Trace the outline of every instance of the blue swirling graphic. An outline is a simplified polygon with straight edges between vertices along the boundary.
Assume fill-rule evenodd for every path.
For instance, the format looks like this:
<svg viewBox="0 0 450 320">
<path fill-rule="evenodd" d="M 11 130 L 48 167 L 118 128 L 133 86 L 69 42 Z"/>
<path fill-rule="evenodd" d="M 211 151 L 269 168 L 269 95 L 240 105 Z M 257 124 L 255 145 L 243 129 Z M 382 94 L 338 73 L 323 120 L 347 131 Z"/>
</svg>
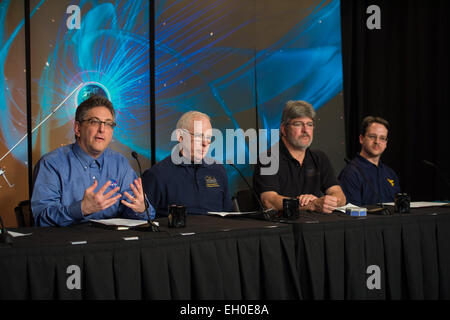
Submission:
<svg viewBox="0 0 450 320">
<path fill-rule="evenodd" d="M 87 86 L 95 84 L 105 91 L 115 107 L 117 126 L 114 133 L 114 138 L 122 144 L 150 158 L 150 108 L 149 35 L 148 19 L 149 11 L 149 0 L 104 2 L 86 0 L 79 3 L 82 12 L 89 8 L 81 17 L 80 29 L 67 30 L 65 22 L 61 24 L 60 32 L 53 51 L 48 58 L 47 66 L 43 71 L 42 76 L 39 81 L 39 104 L 42 108 L 41 117 L 51 112 L 51 108 L 65 97 L 82 82 Z M 56 126 L 61 126 L 73 120 L 75 110 L 78 100 L 75 94 L 68 103 L 70 108 L 63 112 L 55 113 Z M 48 136 L 51 129 L 41 131 L 42 153 L 46 152 Z"/>
<path fill-rule="evenodd" d="M 197 109 L 210 115 L 214 126 L 224 132 L 228 128 L 251 127 L 255 127 L 258 120 L 254 114 L 247 112 L 258 105 L 260 129 L 279 129 L 282 109 L 287 100 L 306 100 L 318 109 L 343 90 L 342 59 L 340 21 L 340 0 L 326 1 L 309 1 L 310 5 L 305 15 L 287 32 L 280 37 L 272 39 L 272 43 L 263 48 L 253 49 L 246 43 L 241 41 L 242 47 L 229 45 L 250 27 L 264 25 L 257 17 L 250 14 L 244 19 L 239 20 L 243 6 L 251 4 L 249 0 L 233 6 L 233 1 L 228 0 L 204 1 L 165 1 L 161 0 L 156 2 L 157 23 L 156 28 L 156 56 L 157 160 L 167 156 L 170 151 L 168 140 L 178 118 L 181 114 L 192 109 Z M 251 168 L 245 164 L 242 168 L 246 176 L 251 175 Z M 233 176 L 237 173 L 229 168 L 229 176 Z M 260 35 L 264 36 L 265 30 L 260 30 Z M 253 119 L 248 119 L 249 113 Z M 249 153 L 247 149 L 241 152 Z"/>
<path fill-rule="evenodd" d="M 158 161 L 168 155 L 173 145 L 170 140 L 170 135 L 180 115 L 195 108 L 210 115 L 214 126 L 224 132 L 228 128 L 254 127 L 258 120 L 262 129 L 278 128 L 282 109 L 287 100 L 308 100 L 317 110 L 343 90 L 339 0 L 311 1 L 306 13 L 284 35 L 272 39 L 263 46 L 234 46 L 235 40 L 261 23 L 256 15 L 242 16 L 242 2 L 230 0 L 193 1 L 177 0 L 155 0 L 156 50 L 156 129 L 157 144 L 154 151 Z M 150 130 L 149 9 L 150 1 L 96 1 L 80 0 L 79 5 L 83 12 L 80 29 L 67 30 L 65 20 L 61 20 L 58 34 L 39 79 L 32 79 L 37 85 L 37 102 L 40 111 L 33 115 L 33 123 L 38 123 L 81 82 L 100 85 L 110 97 L 117 111 L 118 126 L 114 134 L 115 140 L 150 159 L 151 153 L 149 142 Z M 5 61 L 11 45 L 23 25 L 23 19 L 7 38 L 5 30 L 5 17 L 10 1 L 0 1 L 0 121 L 4 144 L 10 148 L 26 131 L 26 117 L 12 98 L 9 90 L 14 84 L 4 76 Z M 42 155 L 49 151 L 51 130 L 65 125 L 73 120 L 76 103 L 76 95 L 67 102 L 67 106 L 54 115 L 51 126 L 43 126 L 39 136 Z M 25 161 L 26 149 L 24 144 L 12 154 L 16 158 Z M 258 104 L 259 119 L 251 112 Z M 33 12 L 48 1 L 41 0 Z M 249 167 L 244 166 L 245 175 L 250 175 Z M 231 177 L 236 173 L 229 171 Z"/>
</svg>

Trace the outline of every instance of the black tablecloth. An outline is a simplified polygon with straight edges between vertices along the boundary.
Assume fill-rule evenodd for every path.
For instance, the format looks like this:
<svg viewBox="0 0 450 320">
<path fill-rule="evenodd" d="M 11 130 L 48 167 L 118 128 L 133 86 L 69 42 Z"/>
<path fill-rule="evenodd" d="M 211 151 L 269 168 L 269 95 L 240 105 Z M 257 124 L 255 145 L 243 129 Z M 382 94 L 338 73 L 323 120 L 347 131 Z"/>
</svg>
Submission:
<svg viewBox="0 0 450 320">
<path fill-rule="evenodd" d="M 188 216 L 188 227 L 181 229 L 168 229 L 166 219 L 160 219 L 162 232 L 122 231 L 100 229 L 86 224 L 64 228 L 24 228 L 16 230 L 23 233 L 32 232 L 31 236 L 15 238 L 12 246 L 0 245 L 0 299 L 259 299 L 450 299 L 450 208 L 434 208 L 412 209 L 410 214 L 387 216 L 370 215 L 358 218 L 337 214 L 303 213 L 299 219 L 284 224 L 239 218 L 221 218 L 206 216 Z M 71 264 L 81 268 L 81 289 L 68 289 L 68 268 Z M 380 274 L 380 289 L 367 287 L 373 274 L 371 266 L 379 267 Z M 138 237 L 138 239 L 125 241 L 124 237 Z M 73 245 L 79 241 L 86 241 L 85 244 Z"/>
<path fill-rule="evenodd" d="M 430 208 L 412 209 L 409 214 L 386 216 L 371 215 L 357 218 L 343 215 L 335 215 L 305 214 L 292 224 L 296 241 L 296 262 L 303 298 L 308 299 L 450 299 L 450 208 Z M 374 272 L 368 266 L 379 266 L 381 277 L 381 289 L 368 287 L 367 282 Z"/>
<path fill-rule="evenodd" d="M 0 245 L 0 299 L 209 299 L 296 299 L 301 298 L 295 262 L 294 239 L 290 225 L 254 220 L 227 219 L 207 216 L 189 216 L 186 229 L 166 229 L 167 219 L 161 219 L 161 232 L 107 230 L 84 224 L 65 228 L 24 228 L 12 231 L 32 232 L 31 236 L 15 238 L 12 246 Z M 67 282 L 71 274 L 70 265 L 78 266 L 81 271 L 81 289 L 69 289 Z M 137 240 L 124 240 L 123 237 L 137 237 Z M 72 243 L 86 240 L 85 244 L 72 245 Z"/>
</svg>

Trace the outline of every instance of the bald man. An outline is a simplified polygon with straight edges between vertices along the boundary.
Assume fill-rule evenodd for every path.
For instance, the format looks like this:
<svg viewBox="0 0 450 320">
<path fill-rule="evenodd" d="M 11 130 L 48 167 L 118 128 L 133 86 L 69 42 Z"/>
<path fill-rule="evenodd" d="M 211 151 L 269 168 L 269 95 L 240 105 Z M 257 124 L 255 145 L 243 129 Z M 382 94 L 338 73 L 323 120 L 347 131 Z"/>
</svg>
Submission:
<svg viewBox="0 0 450 320">
<path fill-rule="evenodd" d="M 209 116 L 197 111 L 191 111 L 182 115 L 176 125 L 176 135 L 178 144 L 173 153 L 143 173 L 143 185 L 152 206 L 156 209 L 157 216 L 167 216 L 169 205 L 181 205 L 186 206 L 188 214 L 205 214 L 210 211 L 232 211 L 233 207 L 228 188 L 228 181 L 225 169 L 221 164 L 215 163 L 212 159 L 206 158 L 212 139 L 212 128 Z"/>
</svg>

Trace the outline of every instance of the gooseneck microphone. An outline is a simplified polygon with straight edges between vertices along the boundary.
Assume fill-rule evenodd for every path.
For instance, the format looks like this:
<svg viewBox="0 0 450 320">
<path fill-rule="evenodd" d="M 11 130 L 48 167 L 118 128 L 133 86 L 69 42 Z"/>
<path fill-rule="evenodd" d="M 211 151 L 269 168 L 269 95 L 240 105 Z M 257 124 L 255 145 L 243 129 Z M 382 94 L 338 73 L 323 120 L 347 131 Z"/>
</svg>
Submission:
<svg viewBox="0 0 450 320">
<path fill-rule="evenodd" d="M 146 193 L 144 189 L 144 185 L 142 185 L 144 193 L 145 207 L 145 209 L 147 217 L 147 222 L 149 226 L 149 229 L 153 232 L 159 232 L 159 226 L 154 223 L 151 219 L 151 217 L 149 211 L 149 201 L 147 197 Z M 139 176 L 141 179 L 142 181 L 142 171 L 139 159 L 138 158 L 138 154 L 134 151 L 132 151 L 131 155 L 136 161 L 138 165 L 139 169 Z"/>
<path fill-rule="evenodd" d="M 344 161 L 349 165 L 353 165 L 361 176 L 365 182 L 370 188 L 377 198 L 379 202 L 379 203 L 375 204 L 381 209 L 376 209 L 371 211 L 373 213 L 377 212 L 381 210 L 381 214 L 384 215 L 392 215 L 392 213 L 390 209 L 384 206 L 380 195 L 376 190 L 376 189 L 370 180 L 368 180 L 363 171 L 355 161 L 351 161 L 347 158 L 344 158 Z M 366 211 L 370 214 L 370 209 Z"/>
<path fill-rule="evenodd" d="M 447 179 L 443 174 L 442 170 L 434 163 L 430 161 L 426 160 L 422 160 L 422 161 L 424 164 L 434 168 L 436 172 L 438 177 L 447 185 L 448 190 L 450 190 L 450 183 Z"/>
<path fill-rule="evenodd" d="M 239 174 L 242 179 L 245 183 L 258 203 L 259 209 L 258 215 L 262 214 L 264 219 L 268 221 L 270 221 L 275 217 L 276 217 L 278 213 L 276 210 L 272 209 L 264 209 L 264 207 L 261 201 L 255 191 L 251 186 L 240 170 L 232 163 L 229 161 L 227 161 L 227 164 L 234 168 Z"/>
<path fill-rule="evenodd" d="M 8 244 L 12 244 L 12 238 L 10 234 L 8 232 L 5 226 L 4 225 L 3 221 L 0 215 L 1 232 L 0 237 L 0 243 Z"/>
</svg>

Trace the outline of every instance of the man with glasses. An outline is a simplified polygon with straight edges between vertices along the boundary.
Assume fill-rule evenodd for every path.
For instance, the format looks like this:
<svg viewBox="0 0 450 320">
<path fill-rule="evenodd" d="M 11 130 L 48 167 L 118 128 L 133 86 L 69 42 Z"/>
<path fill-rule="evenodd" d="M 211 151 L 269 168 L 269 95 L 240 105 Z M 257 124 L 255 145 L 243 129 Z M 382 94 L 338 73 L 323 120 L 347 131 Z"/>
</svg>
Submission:
<svg viewBox="0 0 450 320">
<path fill-rule="evenodd" d="M 277 173 L 272 175 L 261 174 L 261 165 L 256 165 L 253 177 L 254 188 L 259 195 L 263 204 L 266 208 L 271 208 L 282 211 L 284 198 L 299 198 L 300 210 L 308 210 L 326 213 L 330 213 L 337 207 L 345 205 L 346 201 L 345 196 L 335 176 L 334 171 L 328 158 L 322 151 L 309 149 L 313 139 L 315 112 L 311 104 L 304 101 L 288 101 L 283 111 L 280 129 L 281 138 L 279 142 L 279 169 Z"/>
<path fill-rule="evenodd" d="M 231 199 L 229 195 L 227 175 L 224 166 L 216 163 L 209 158 L 205 158 L 208 152 L 212 139 L 212 128 L 209 116 L 197 111 L 189 111 L 182 115 L 178 121 L 174 134 L 178 142 L 177 146 L 173 149 L 172 154 L 144 172 L 143 177 L 144 188 L 151 203 L 156 210 L 158 216 L 167 216 L 169 205 L 184 205 L 188 214 L 205 214 L 210 211 L 220 212 L 233 210 Z"/>
<path fill-rule="evenodd" d="M 66 226 L 87 221 L 91 219 L 101 219 L 118 217 L 147 220 L 143 188 L 141 182 L 125 157 L 119 153 L 108 148 L 112 138 L 115 125 L 115 113 L 112 103 L 107 99 L 101 96 L 92 96 L 77 106 L 74 125 L 75 143 L 61 147 L 43 156 L 36 165 L 34 172 L 34 185 L 31 203 L 32 211 L 36 226 Z M 154 209 L 150 206 L 151 216 L 154 216 Z"/>
<path fill-rule="evenodd" d="M 349 203 L 357 205 L 371 205 L 381 202 L 393 202 L 395 194 L 400 192 L 399 180 L 395 172 L 389 167 L 383 163 L 380 159 L 387 146 L 389 123 L 383 118 L 369 116 L 363 119 L 359 139 L 361 146 L 361 152 L 340 172 L 339 179 L 342 187 Z"/>
</svg>

